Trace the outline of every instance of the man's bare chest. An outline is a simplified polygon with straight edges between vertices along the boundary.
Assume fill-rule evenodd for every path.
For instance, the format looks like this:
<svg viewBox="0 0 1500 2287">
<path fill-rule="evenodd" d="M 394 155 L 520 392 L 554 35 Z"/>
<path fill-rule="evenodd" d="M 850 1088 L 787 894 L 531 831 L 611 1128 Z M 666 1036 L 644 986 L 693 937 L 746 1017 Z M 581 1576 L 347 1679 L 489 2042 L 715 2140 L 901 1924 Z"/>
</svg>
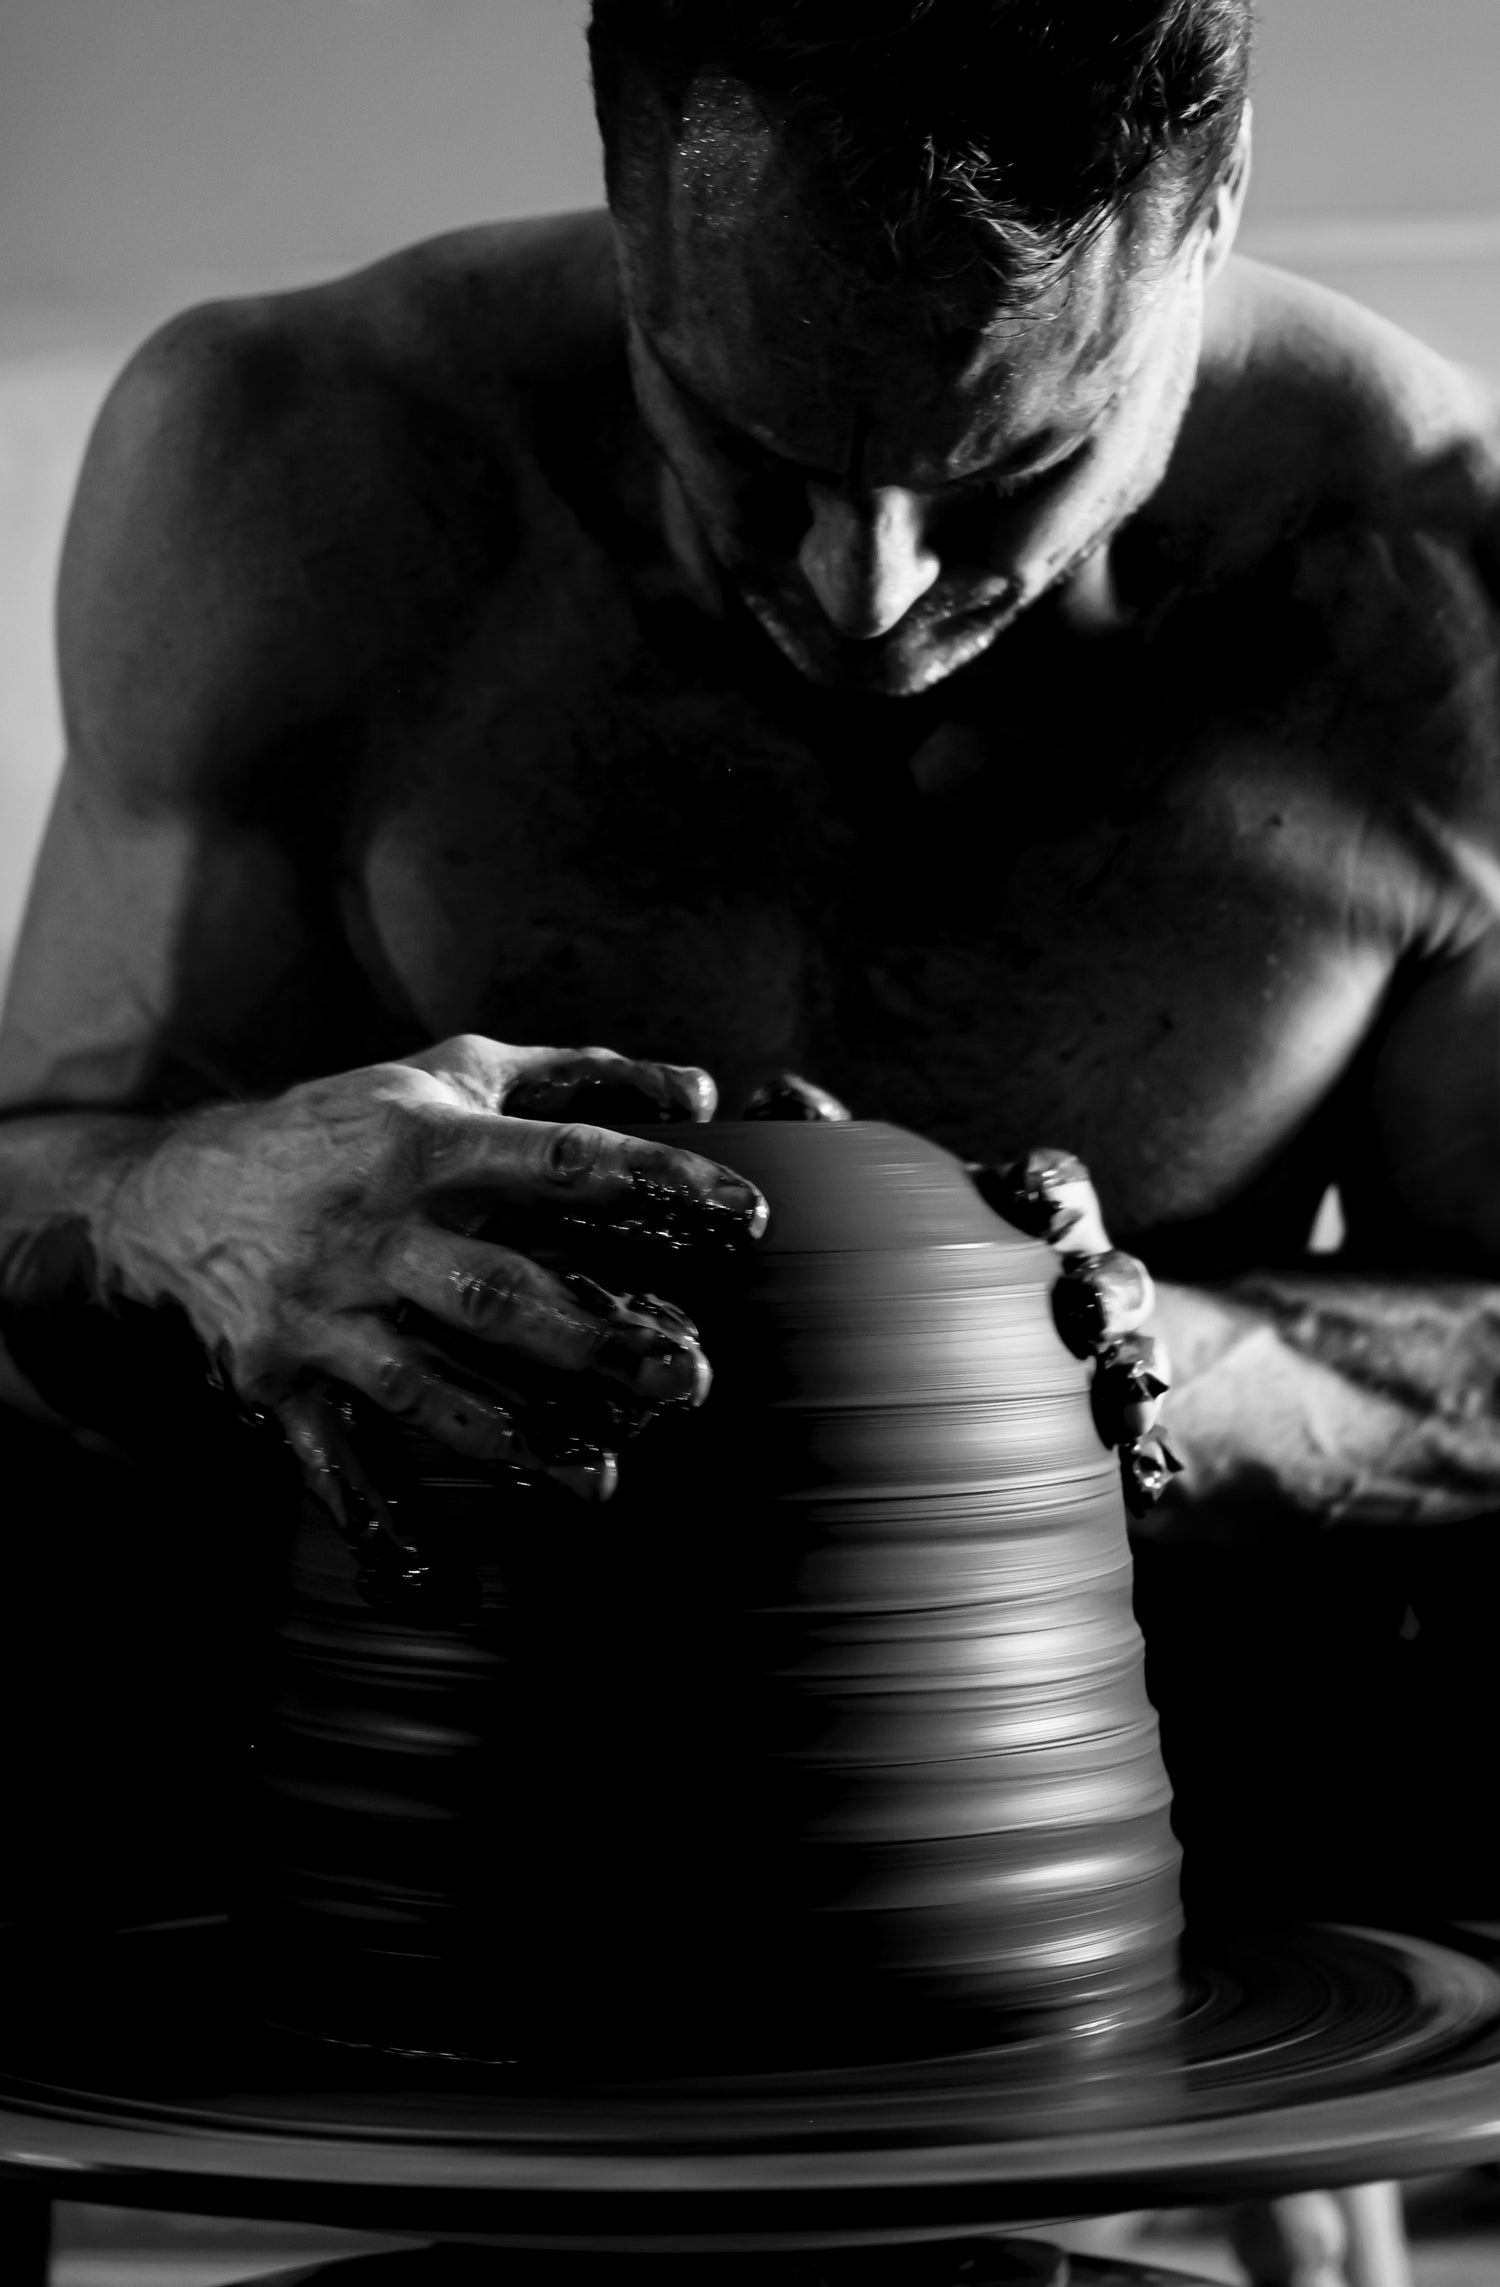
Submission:
<svg viewBox="0 0 1500 2287">
<path fill-rule="evenodd" d="M 1291 748 L 1142 708 L 1139 688 L 1100 657 L 1097 691 L 1011 701 L 999 675 L 938 705 L 853 707 L 790 704 L 783 680 L 700 624 L 664 625 L 652 642 L 606 592 L 477 641 L 422 719 L 390 728 L 347 875 L 351 933 L 386 995 L 430 1038 L 461 1029 L 707 1064 L 729 1112 L 776 1070 L 802 1070 L 866 1114 L 900 1119 L 978 1156 L 1058 1140 L 1088 1155 L 1128 1227 L 1215 1210 L 1278 1158 L 1354 1056 L 1386 978 L 1390 955 L 1362 914 L 1348 811 Z"/>
</svg>

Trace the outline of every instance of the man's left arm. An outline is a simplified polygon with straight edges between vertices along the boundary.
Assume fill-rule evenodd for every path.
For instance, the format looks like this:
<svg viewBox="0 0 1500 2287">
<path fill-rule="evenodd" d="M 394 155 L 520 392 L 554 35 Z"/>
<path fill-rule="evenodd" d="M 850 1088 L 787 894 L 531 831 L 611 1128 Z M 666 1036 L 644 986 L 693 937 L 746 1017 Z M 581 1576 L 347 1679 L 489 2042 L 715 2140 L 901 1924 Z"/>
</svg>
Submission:
<svg viewBox="0 0 1500 2287">
<path fill-rule="evenodd" d="M 1351 1230 L 1345 1254 L 1212 1287 L 1162 1286 L 1153 1323 L 1172 1355 L 1168 1435 L 1184 1466 L 1163 1506 L 1161 1522 L 1212 1524 L 1296 1512 L 1327 1522 L 1416 1524 L 1454 1522 L 1500 1510 L 1500 924 L 1465 951 L 1434 963 L 1402 992 L 1373 1061 L 1368 1111 L 1356 1145 L 1364 1163 L 1345 1172 Z"/>
</svg>

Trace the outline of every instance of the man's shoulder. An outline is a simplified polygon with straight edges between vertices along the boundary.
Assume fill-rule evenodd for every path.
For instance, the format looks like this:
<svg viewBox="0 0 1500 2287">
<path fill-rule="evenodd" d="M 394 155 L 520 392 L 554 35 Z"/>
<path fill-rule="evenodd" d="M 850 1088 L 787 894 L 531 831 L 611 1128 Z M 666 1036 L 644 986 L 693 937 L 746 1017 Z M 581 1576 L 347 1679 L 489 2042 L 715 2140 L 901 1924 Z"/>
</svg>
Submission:
<svg viewBox="0 0 1500 2287">
<path fill-rule="evenodd" d="M 1235 264 L 1211 316 L 1197 390 L 1168 480 L 1158 529 L 1188 591 L 1219 600 L 1245 633 L 1253 627 L 1334 705 L 1377 686 L 1416 705 L 1500 657 L 1500 389 L 1486 377 L 1458 366 L 1369 310 L 1307 281 L 1245 262 Z"/>
<path fill-rule="evenodd" d="M 1448 878 L 1455 912 L 1473 886 L 1454 854 L 1477 844 L 1500 854 L 1500 721 L 1492 696 L 1500 684 L 1500 391 L 1490 379 L 1461 367 L 1347 297 L 1256 263 L 1233 264 L 1211 324 L 1186 474 L 1173 511 L 1173 530 L 1201 585 L 1223 596 L 1231 639 L 1270 665 L 1284 719 L 1363 813 L 1400 821 L 1425 871 Z"/>
<path fill-rule="evenodd" d="M 476 227 L 408 247 L 362 269 L 307 288 L 216 301 L 185 311 L 152 335 L 124 371 L 110 413 L 138 442 L 173 441 L 180 452 L 253 459 L 259 478 L 283 461 L 299 466 L 332 453 L 334 469 L 358 457 L 370 474 L 385 465 L 404 476 L 443 431 L 503 456 L 520 411 L 551 385 L 605 370 L 620 360 L 619 323 L 605 217 L 588 214 Z"/>
<path fill-rule="evenodd" d="M 1258 547 L 1304 534 L 1421 532 L 1459 544 L 1492 528 L 1500 508 L 1500 384 L 1458 365 L 1369 309 L 1320 284 L 1241 258 L 1231 263 L 1212 300 L 1200 386 L 1185 437 L 1184 490 L 1216 503 L 1228 546 L 1238 543 L 1251 558 Z"/>
<path fill-rule="evenodd" d="M 446 640 L 472 597 L 505 576 L 516 550 L 535 412 L 620 357 L 605 236 L 592 217 L 468 230 L 309 289 L 213 302 L 182 313 L 143 344 L 112 389 L 86 456 L 64 554 L 60 620 L 64 681 L 101 699 L 78 716 L 114 711 L 110 662 L 170 653 L 175 673 L 156 703 L 212 713 L 231 689 L 253 715 L 340 714 L 400 652 Z M 167 735 L 146 743 L 165 752 L 184 749 Z"/>
</svg>

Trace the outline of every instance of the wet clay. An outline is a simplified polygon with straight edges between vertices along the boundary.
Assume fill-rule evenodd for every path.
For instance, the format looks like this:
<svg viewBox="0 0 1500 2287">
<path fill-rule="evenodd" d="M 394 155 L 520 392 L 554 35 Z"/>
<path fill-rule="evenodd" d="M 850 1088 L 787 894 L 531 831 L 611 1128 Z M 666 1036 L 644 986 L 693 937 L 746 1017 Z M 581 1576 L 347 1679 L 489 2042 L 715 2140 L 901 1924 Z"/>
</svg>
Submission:
<svg viewBox="0 0 1500 2287">
<path fill-rule="evenodd" d="M 403 1511 L 473 1593 L 429 1610 L 378 1610 L 360 1593 L 357 1558 L 315 1505 L 304 1513 L 279 1635 L 277 1680 L 257 1749 L 262 1805 L 253 1914 L 266 2010 L 275 2022 L 376 2047 L 570 2065 L 833 2062 L 1040 2036 L 1122 2040 L 1169 2017 L 1177 1999 L 1178 1855 L 1131 1599 L 1131 1570 L 1117 1469 L 1091 1417 L 1087 1369 L 1062 1346 L 1049 1308 L 1056 1256 L 997 1218 L 942 1149 L 889 1126 L 732 1123 L 680 1134 L 760 1184 L 772 1206 L 768 1236 L 740 1263 L 676 1269 L 669 1292 L 699 1319 L 717 1380 L 701 1412 L 655 1423 L 626 1451 L 617 1498 L 587 1509 L 551 1487 L 500 1487 L 457 1457 L 407 1445 Z"/>
</svg>

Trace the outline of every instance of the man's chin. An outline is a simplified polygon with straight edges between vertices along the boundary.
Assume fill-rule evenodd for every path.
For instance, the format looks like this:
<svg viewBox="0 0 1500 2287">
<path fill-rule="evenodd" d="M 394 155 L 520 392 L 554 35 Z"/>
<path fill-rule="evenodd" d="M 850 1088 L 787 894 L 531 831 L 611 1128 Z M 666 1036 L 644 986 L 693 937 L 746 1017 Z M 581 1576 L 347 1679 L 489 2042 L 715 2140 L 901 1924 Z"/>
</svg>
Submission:
<svg viewBox="0 0 1500 2287">
<path fill-rule="evenodd" d="M 860 642 L 841 637 L 832 630 L 808 625 L 782 611 L 773 599 L 742 588 L 745 605 L 787 660 L 804 678 L 822 688 L 860 696 L 897 698 L 921 695 L 980 657 L 1019 614 L 1021 599 L 1009 599 L 968 614 L 957 614 L 926 627 L 896 628 L 889 635 Z"/>
</svg>

